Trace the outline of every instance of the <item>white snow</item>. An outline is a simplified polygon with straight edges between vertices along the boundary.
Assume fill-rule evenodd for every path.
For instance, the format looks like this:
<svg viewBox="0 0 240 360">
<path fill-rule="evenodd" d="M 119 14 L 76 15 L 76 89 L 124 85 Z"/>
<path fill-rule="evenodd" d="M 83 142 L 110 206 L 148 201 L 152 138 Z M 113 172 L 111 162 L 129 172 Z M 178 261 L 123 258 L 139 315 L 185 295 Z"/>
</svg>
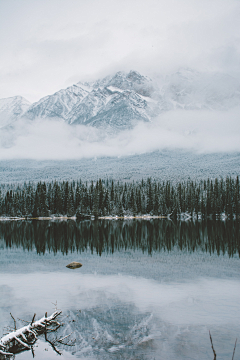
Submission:
<svg viewBox="0 0 240 360">
<path fill-rule="evenodd" d="M 171 110 L 175 111 L 181 109 L 185 111 L 195 110 L 202 111 L 206 110 L 213 111 L 221 111 L 236 108 L 240 103 L 240 86 L 239 81 L 225 74 L 214 73 L 200 73 L 190 69 L 180 69 L 179 71 L 168 76 L 163 79 L 161 89 L 156 83 L 136 72 L 132 71 L 127 74 L 123 72 L 119 72 L 112 76 L 108 76 L 103 79 L 88 83 L 78 83 L 41 99 L 37 102 L 31 105 L 23 98 L 17 97 L 0 100 L 0 127 L 11 124 L 16 120 L 22 117 L 33 120 L 41 118 L 62 119 L 69 124 L 86 124 L 96 127 L 111 133 L 128 128 L 130 129 L 142 120 L 150 122 L 163 113 Z M 120 97 L 114 101 L 108 94 L 110 90 L 113 95 Z"/>
<path fill-rule="evenodd" d="M 139 95 L 141 99 L 147 101 L 147 102 L 151 102 L 157 104 L 157 100 L 155 100 L 149 97 L 141 95 L 142 94 L 138 94 L 138 97 Z"/>
<path fill-rule="evenodd" d="M 122 93 L 125 91 L 121 89 L 113 86 L 109 86 L 106 88 L 113 92 L 117 92 Z"/>
</svg>

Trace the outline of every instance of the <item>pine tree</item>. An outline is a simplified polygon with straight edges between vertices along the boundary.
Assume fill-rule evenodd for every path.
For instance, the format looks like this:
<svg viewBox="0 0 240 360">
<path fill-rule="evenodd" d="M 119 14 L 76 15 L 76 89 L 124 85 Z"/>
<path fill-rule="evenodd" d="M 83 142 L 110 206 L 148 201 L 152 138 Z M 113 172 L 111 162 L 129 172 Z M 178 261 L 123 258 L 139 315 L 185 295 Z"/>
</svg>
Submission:
<svg viewBox="0 0 240 360">
<path fill-rule="evenodd" d="M 240 213 L 240 190 L 239 179 L 238 175 L 235 182 L 234 197 L 234 211 L 236 215 L 236 218 L 238 218 Z"/>
<path fill-rule="evenodd" d="M 108 190 L 106 190 L 103 204 L 105 214 L 108 215 L 109 215 L 110 209 L 110 203 L 109 194 Z"/>
<path fill-rule="evenodd" d="M 150 213 L 153 209 L 153 198 L 152 189 L 151 178 L 148 178 L 147 181 L 147 204 L 146 209 L 147 213 Z"/>
<path fill-rule="evenodd" d="M 154 203 L 153 207 L 153 211 L 154 215 L 158 215 L 159 213 L 159 204 L 158 189 L 156 182 L 154 186 L 154 190 L 153 203 Z"/>
<path fill-rule="evenodd" d="M 226 180 L 226 211 L 226 215 L 230 218 L 232 218 L 233 214 L 232 207 L 232 189 L 231 178 L 227 177 Z"/>
<path fill-rule="evenodd" d="M 141 194 L 141 190 L 139 189 L 137 189 L 136 194 L 136 204 L 137 212 L 138 214 L 142 214 L 142 203 Z"/>
<path fill-rule="evenodd" d="M 102 183 L 101 179 L 99 179 L 98 186 L 98 201 L 99 213 L 102 214 L 104 206 L 104 192 Z"/>
<path fill-rule="evenodd" d="M 218 179 L 216 178 L 214 183 L 213 192 L 213 196 L 212 213 L 213 219 L 216 219 L 217 214 L 221 213 L 220 212 L 219 205 L 219 188 Z"/>
<path fill-rule="evenodd" d="M 213 193 L 213 189 L 212 180 L 211 183 L 209 178 L 208 177 L 207 184 L 207 198 L 206 209 L 206 213 L 207 217 L 211 215 L 212 211 L 212 203 Z"/>
<path fill-rule="evenodd" d="M 79 205 L 80 207 L 81 197 L 81 191 L 79 183 L 77 181 L 77 184 L 75 194 L 75 209 L 78 209 Z"/>
<path fill-rule="evenodd" d="M 128 209 L 127 208 L 127 186 L 125 182 L 123 193 L 122 196 L 122 205 L 124 210 Z"/>
<path fill-rule="evenodd" d="M 63 207 L 63 211 L 64 215 L 66 215 L 68 211 L 68 207 L 69 195 L 69 187 L 68 180 L 64 185 L 63 183 L 64 191 Z"/>
<path fill-rule="evenodd" d="M 67 204 L 67 215 L 69 216 L 73 216 L 75 212 L 74 203 L 74 198 L 73 187 L 71 183 L 69 190 L 69 192 Z"/>
<path fill-rule="evenodd" d="M 129 208 L 133 215 L 136 215 L 137 210 L 136 207 L 135 193 L 133 187 L 132 187 L 129 200 Z"/>
<path fill-rule="evenodd" d="M 45 181 L 42 185 L 41 182 L 40 182 L 38 190 L 39 194 L 40 208 L 40 216 L 48 216 L 47 198 L 47 191 Z"/>
<path fill-rule="evenodd" d="M 3 214 L 3 202 L 1 190 L 0 188 L 0 216 L 4 215 Z"/>
<path fill-rule="evenodd" d="M 31 185 L 30 186 L 30 182 L 25 192 L 25 208 L 26 210 L 25 215 L 30 216 L 32 215 L 33 209 L 33 189 Z"/>
<path fill-rule="evenodd" d="M 99 202 L 98 187 L 96 186 L 94 190 L 93 197 L 93 214 L 96 220 L 98 218 L 99 214 Z"/>
<path fill-rule="evenodd" d="M 63 213 L 62 200 L 62 191 L 58 183 L 56 181 L 53 186 L 53 213 L 56 214 L 61 214 Z"/>
<path fill-rule="evenodd" d="M 36 188 L 34 202 L 33 214 L 32 214 L 34 218 L 39 217 L 40 215 L 40 200 L 38 191 Z"/>
<path fill-rule="evenodd" d="M 122 202 L 123 201 L 119 200 L 118 205 L 118 209 L 117 214 L 119 217 L 123 217 L 124 215 L 123 209 Z"/>
</svg>

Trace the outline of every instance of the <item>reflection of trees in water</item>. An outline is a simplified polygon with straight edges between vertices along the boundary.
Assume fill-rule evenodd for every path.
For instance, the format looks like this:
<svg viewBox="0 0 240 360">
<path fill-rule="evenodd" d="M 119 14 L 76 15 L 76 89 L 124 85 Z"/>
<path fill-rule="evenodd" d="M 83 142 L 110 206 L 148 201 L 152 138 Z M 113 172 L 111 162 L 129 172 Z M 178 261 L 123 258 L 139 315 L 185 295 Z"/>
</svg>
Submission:
<svg viewBox="0 0 240 360">
<path fill-rule="evenodd" d="M 213 221 L 209 220 L 198 222 L 174 222 L 167 220 L 152 220 L 146 221 L 134 220 L 124 221 L 120 220 L 116 221 L 107 220 L 75 222 L 73 221 L 59 222 L 39 221 L 28 221 L 4 222 L 0 223 L 0 237 L 8 248 L 14 246 L 23 248 L 30 251 L 36 248 L 38 253 L 44 253 L 50 251 L 55 253 L 60 251 L 64 254 L 75 251 L 82 252 L 89 250 L 100 255 L 104 252 L 111 253 L 119 250 L 138 249 L 149 253 L 161 251 L 170 251 L 175 247 L 181 250 L 192 252 L 198 250 L 210 253 L 216 252 L 218 255 L 221 253 L 231 256 L 238 253 L 240 257 L 240 232 L 239 221 L 234 220 L 224 221 Z"/>
</svg>

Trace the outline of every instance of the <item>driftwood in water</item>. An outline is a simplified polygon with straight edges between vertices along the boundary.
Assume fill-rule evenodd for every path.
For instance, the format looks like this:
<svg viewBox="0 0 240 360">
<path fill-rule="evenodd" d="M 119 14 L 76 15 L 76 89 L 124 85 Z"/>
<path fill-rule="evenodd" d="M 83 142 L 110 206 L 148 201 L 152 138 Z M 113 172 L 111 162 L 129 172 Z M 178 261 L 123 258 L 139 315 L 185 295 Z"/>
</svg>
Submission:
<svg viewBox="0 0 240 360">
<path fill-rule="evenodd" d="M 45 340 L 52 346 L 53 350 L 60 354 L 56 347 L 56 343 L 71 346 L 69 343 L 64 343 L 64 339 L 68 338 L 70 335 L 66 336 L 61 339 L 56 339 L 53 341 L 48 340 L 47 333 L 56 332 L 61 325 L 57 319 L 61 312 L 62 311 L 55 311 L 51 316 L 47 317 L 47 312 L 44 317 L 39 320 L 35 321 L 35 313 L 31 322 L 27 325 L 17 330 L 16 327 L 16 322 L 11 313 L 11 315 L 14 321 L 14 331 L 11 332 L 4 336 L 0 340 L 0 359 L 5 359 L 17 353 L 21 352 L 25 350 L 33 350 L 32 346 L 34 345 L 37 340 L 39 335 L 44 334 L 45 336 Z"/>
</svg>

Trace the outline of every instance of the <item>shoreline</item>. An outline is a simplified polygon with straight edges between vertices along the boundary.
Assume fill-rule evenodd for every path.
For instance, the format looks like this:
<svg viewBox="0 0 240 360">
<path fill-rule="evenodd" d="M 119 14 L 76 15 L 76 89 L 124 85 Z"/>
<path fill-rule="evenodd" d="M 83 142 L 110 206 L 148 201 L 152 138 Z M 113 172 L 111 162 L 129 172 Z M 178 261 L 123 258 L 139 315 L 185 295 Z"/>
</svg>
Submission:
<svg viewBox="0 0 240 360">
<path fill-rule="evenodd" d="M 34 220 L 55 221 L 65 221 L 70 220 L 75 221 L 79 220 L 81 221 L 86 220 L 90 221 L 101 220 L 126 220 L 139 219 L 143 220 L 160 219 L 166 219 L 172 221 L 173 219 L 170 214 L 168 215 L 150 215 L 144 214 L 146 215 L 140 215 L 132 216 L 134 215 L 118 216 L 116 215 L 100 216 L 95 219 L 94 215 L 87 215 L 86 218 L 78 218 L 76 215 L 72 216 L 58 216 L 36 217 L 23 217 L 25 216 L 17 217 L 0 217 L 0 222 L 7 221 L 26 221 L 30 220 L 30 221 Z M 187 221 L 191 220 L 195 221 L 199 221 L 203 220 L 202 216 L 194 214 L 193 216 L 187 213 L 177 214 L 177 221 Z M 214 220 L 225 221 L 229 219 L 227 215 L 223 213 Z M 234 215 L 233 219 L 239 218 Z M 214 219 L 208 218 L 210 221 Z"/>
<path fill-rule="evenodd" d="M 14 221 L 25 220 L 23 221 L 30 220 L 51 220 L 55 221 L 60 220 L 64 221 L 67 220 L 71 220 L 76 221 L 78 217 L 74 216 L 69 217 L 67 216 L 55 216 L 51 217 L 0 217 L 0 221 Z M 147 219 L 145 220 L 152 219 L 161 219 L 166 218 L 164 219 L 169 219 L 169 217 L 167 216 L 159 215 L 161 216 L 153 215 L 139 215 L 137 216 L 122 216 L 124 217 L 116 216 L 100 216 L 96 219 L 103 220 L 117 220 L 122 219 L 120 220 L 137 219 Z M 88 215 L 92 217 L 91 218 L 81 219 L 82 220 L 95 220 L 94 216 Z"/>
</svg>

